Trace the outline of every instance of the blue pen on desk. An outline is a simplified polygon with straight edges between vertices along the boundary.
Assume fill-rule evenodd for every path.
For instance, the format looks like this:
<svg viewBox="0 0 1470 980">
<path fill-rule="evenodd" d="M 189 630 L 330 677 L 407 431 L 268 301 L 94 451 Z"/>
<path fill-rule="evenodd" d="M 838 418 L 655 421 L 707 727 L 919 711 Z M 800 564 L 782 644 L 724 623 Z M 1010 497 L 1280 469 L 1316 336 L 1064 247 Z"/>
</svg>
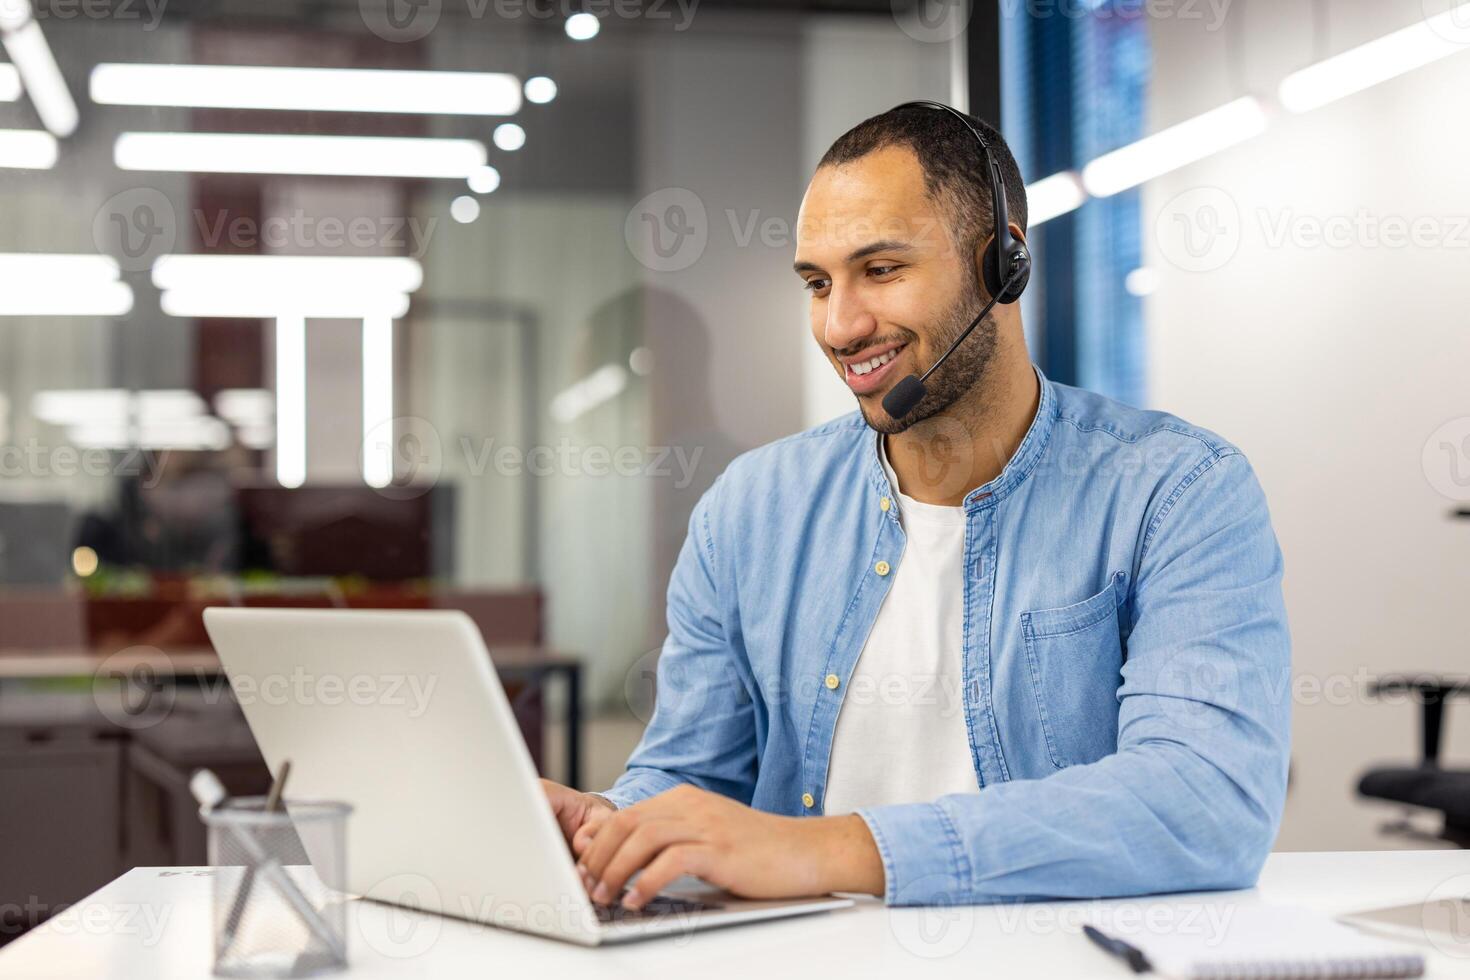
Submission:
<svg viewBox="0 0 1470 980">
<path fill-rule="evenodd" d="M 1083 932 L 1092 942 L 1107 952 L 1124 960 L 1135 973 L 1151 972 L 1152 967 L 1142 951 L 1124 941 L 1110 937 L 1090 925 L 1083 925 Z"/>
</svg>

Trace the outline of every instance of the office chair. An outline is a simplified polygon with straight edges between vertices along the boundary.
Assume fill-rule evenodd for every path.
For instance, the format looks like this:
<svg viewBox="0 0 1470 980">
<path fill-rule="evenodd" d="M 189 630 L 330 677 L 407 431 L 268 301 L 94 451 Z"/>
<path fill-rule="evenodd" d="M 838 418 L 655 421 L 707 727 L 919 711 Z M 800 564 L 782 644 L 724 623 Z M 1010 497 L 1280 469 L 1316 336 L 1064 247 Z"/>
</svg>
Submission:
<svg viewBox="0 0 1470 980">
<path fill-rule="evenodd" d="M 1368 770 L 1359 780 L 1358 793 L 1362 796 L 1443 812 L 1444 821 L 1438 837 L 1463 848 L 1470 847 L 1470 770 L 1440 768 L 1439 759 L 1445 702 L 1456 697 L 1470 697 L 1470 677 L 1458 678 L 1402 675 L 1384 677 L 1369 687 L 1370 695 L 1413 694 L 1422 706 L 1422 758 L 1416 767 L 1381 767 Z M 1423 836 L 1404 820 L 1385 825 L 1384 831 Z"/>
</svg>

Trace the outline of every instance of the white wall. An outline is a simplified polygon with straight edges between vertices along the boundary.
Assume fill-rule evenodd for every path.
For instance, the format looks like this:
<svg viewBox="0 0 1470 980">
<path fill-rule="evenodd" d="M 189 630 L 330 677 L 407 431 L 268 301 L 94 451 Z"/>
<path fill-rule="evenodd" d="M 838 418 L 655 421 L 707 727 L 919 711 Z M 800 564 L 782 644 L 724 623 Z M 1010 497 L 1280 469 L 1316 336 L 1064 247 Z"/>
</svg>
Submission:
<svg viewBox="0 0 1470 980">
<path fill-rule="evenodd" d="M 1373 761 L 1417 758 L 1418 706 L 1374 703 L 1363 696 L 1362 676 L 1409 670 L 1465 673 L 1470 651 L 1463 612 L 1470 594 L 1470 522 L 1447 519 L 1452 502 L 1435 491 L 1420 459 L 1426 442 L 1443 422 L 1469 416 L 1470 184 L 1464 177 L 1470 129 L 1463 125 L 1470 61 L 1470 51 L 1303 116 L 1278 116 L 1264 137 L 1150 184 L 1144 192 L 1143 231 L 1150 262 L 1161 274 L 1161 286 L 1146 304 L 1152 404 L 1223 433 L 1247 452 L 1266 490 L 1283 550 L 1298 689 L 1295 705 L 1293 786 L 1278 847 L 1290 850 L 1397 846 L 1376 829 L 1397 811 L 1355 800 L 1357 775 Z M 1157 129 L 1237 96 L 1226 67 L 1229 28 L 1211 33 L 1198 21 L 1158 20 L 1152 25 L 1157 65 L 1151 95 L 1151 128 Z M 1268 92 L 1289 71 L 1312 60 L 1313 43 L 1308 4 L 1250 5 L 1243 52 L 1249 83 Z M 1331 4 L 1328 48 L 1335 53 L 1422 17 L 1420 0 L 1340 0 Z M 1428 219 L 1446 243 L 1382 247 L 1356 229 L 1360 211 L 1368 228 L 1386 220 Z M 1190 272 L 1177 221 L 1193 221 L 1198 247 L 1211 214 L 1228 233 L 1198 260 L 1210 269 Z M 1470 756 L 1470 707 L 1450 708 L 1445 753 L 1463 765 Z M 1334 219 L 1352 229 L 1341 247 L 1273 238 L 1283 226 L 1306 234 Z"/>
</svg>

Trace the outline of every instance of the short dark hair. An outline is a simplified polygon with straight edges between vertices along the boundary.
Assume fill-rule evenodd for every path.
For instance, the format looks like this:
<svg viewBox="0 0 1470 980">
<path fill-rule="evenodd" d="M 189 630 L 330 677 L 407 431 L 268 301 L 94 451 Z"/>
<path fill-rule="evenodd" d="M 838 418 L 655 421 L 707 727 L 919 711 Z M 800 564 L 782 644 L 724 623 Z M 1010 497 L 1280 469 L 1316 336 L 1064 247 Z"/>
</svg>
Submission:
<svg viewBox="0 0 1470 980">
<path fill-rule="evenodd" d="M 994 219 L 989 178 L 977 140 L 953 115 L 938 109 L 914 106 L 895 108 L 861 122 L 837 139 L 822 158 L 817 168 L 853 162 L 877 150 L 895 146 L 907 147 L 916 155 L 925 178 L 926 191 L 947 212 L 960 245 L 971 252 L 993 232 Z M 1024 182 L 1014 157 L 1001 134 L 980 118 L 965 115 L 985 136 L 1003 178 L 1009 221 L 1026 231 L 1028 214 Z"/>
</svg>

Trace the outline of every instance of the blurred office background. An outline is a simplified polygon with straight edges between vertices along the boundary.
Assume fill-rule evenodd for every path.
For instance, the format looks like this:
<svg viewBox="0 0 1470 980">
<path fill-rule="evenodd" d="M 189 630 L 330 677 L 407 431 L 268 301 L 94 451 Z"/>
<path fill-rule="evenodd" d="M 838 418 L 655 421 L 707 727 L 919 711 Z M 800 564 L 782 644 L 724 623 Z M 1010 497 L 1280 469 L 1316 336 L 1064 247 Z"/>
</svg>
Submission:
<svg viewBox="0 0 1470 980">
<path fill-rule="evenodd" d="M 198 611 L 208 603 L 466 609 L 487 635 L 544 774 L 598 789 L 614 779 L 648 712 L 665 588 L 693 503 L 735 454 L 851 409 L 849 396 L 813 348 L 791 259 L 796 211 L 810 171 L 830 141 L 858 120 L 911 97 L 951 100 L 1002 123 L 1029 180 L 1037 270 L 1024 305 L 1034 356 L 1051 377 L 1180 414 L 1242 445 L 1265 485 L 1285 555 L 1296 667 L 1293 785 L 1278 848 L 1323 850 L 1444 844 L 1440 814 L 1363 797 L 1357 782 L 1373 764 L 1423 772 L 1420 693 L 1373 693 L 1392 674 L 1451 681 L 1465 672 L 1461 630 L 1470 525 L 1455 515 L 1470 482 L 1470 406 L 1466 393 L 1470 187 L 1461 174 L 1470 136 L 1455 122 L 1470 81 L 1470 12 L 1418 0 L 941 3 L 927 0 L 745 0 L 401 4 L 400 0 L 37 0 L 0 9 L 0 544 L 0 943 L 131 865 L 201 860 L 181 777 L 200 763 L 257 792 L 263 772 L 212 669 Z M 1444 765 L 1470 751 L 1470 726 L 1448 723 Z"/>
</svg>

